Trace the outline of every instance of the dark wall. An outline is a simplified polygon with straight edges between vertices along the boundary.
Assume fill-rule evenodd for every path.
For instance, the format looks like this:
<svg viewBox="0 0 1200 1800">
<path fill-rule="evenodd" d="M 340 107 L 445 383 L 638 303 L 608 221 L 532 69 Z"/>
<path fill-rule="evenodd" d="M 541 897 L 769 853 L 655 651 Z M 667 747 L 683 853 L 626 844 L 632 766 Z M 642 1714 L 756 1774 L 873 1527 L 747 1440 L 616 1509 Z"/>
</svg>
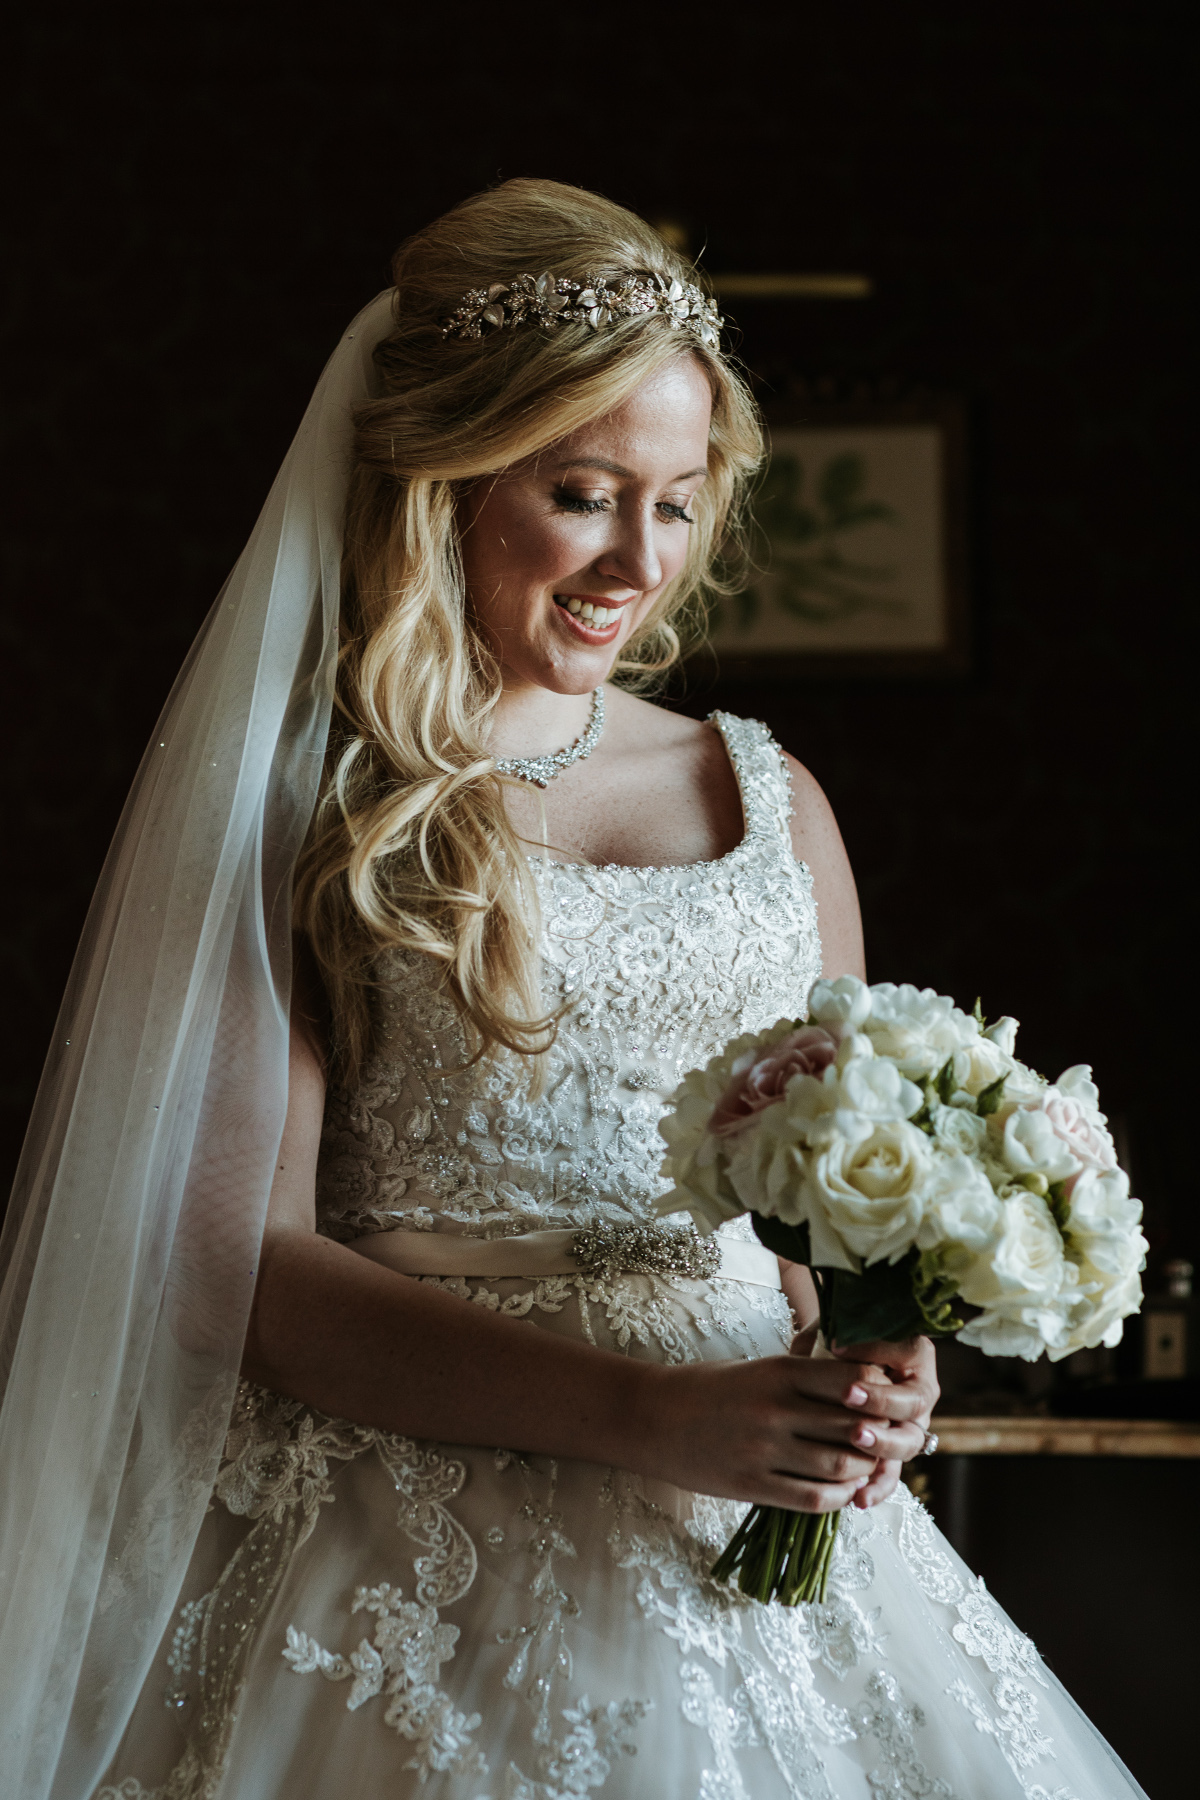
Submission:
<svg viewBox="0 0 1200 1800">
<path fill-rule="evenodd" d="M 1173 639 L 1186 604 L 1187 440 L 1181 389 L 1195 324 L 1184 282 L 1178 177 L 1186 103 L 1177 8 L 868 7 L 831 19 L 815 5 L 744 9 L 711 33 L 678 8 L 648 23 L 579 6 L 514 32 L 493 8 L 216 6 L 114 10 L 66 5 L 24 29 L 8 101 L 16 170 L 12 277 L 5 314 L 5 804 L 3 1160 L 12 1161 L 83 911 L 131 772 L 186 645 L 240 546 L 323 360 L 346 318 L 383 283 L 394 243 L 459 197 L 503 175 L 539 172 L 597 187 L 642 211 L 683 216 L 718 268 L 862 269 L 878 283 L 873 300 L 741 307 L 746 359 L 774 371 L 924 381 L 965 391 L 972 405 L 977 673 L 965 683 L 694 693 L 685 705 L 727 704 L 764 716 L 830 791 L 860 877 L 872 974 L 917 981 L 1022 1017 L 1024 1051 L 1047 1071 L 1090 1058 L 1110 1108 L 1126 1117 L 1157 1256 L 1196 1249 L 1193 1209 L 1176 1196 L 1178 1098 L 1162 1077 L 1185 941 L 1180 908 L 1186 663 Z"/>
<path fill-rule="evenodd" d="M 744 355 L 762 371 L 939 385 L 966 393 L 971 411 L 976 670 L 958 684 L 694 690 L 686 706 L 726 705 L 764 717 L 828 788 L 860 878 L 872 975 L 920 982 L 1022 1017 L 1024 1053 L 1047 1072 L 1091 1059 L 1110 1109 L 1124 1116 L 1157 1258 L 1199 1250 L 1181 1137 L 1192 1095 L 1176 1074 L 1191 1016 L 1181 868 L 1193 790 L 1184 755 L 1191 665 L 1177 639 L 1190 595 L 1190 440 L 1183 411 L 1197 307 L 1187 286 L 1179 175 L 1190 108 L 1182 6 L 880 5 L 633 9 L 256 5 L 97 8 L 67 0 L 24 26 L 7 74 L 10 274 L 3 313 L 4 801 L 2 1163 L 12 1165 L 84 910 L 131 774 L 186 647 L 243 541 L 321 365 L 346 319 L 383 284 L 394 244 L 463 195 L 502 176 L 536 172 L 598 188 L 647 214 L 685 218 L 713 268 L 862 270 L 877 282 L 871 301 L 740 308 Z"/>
</svg>

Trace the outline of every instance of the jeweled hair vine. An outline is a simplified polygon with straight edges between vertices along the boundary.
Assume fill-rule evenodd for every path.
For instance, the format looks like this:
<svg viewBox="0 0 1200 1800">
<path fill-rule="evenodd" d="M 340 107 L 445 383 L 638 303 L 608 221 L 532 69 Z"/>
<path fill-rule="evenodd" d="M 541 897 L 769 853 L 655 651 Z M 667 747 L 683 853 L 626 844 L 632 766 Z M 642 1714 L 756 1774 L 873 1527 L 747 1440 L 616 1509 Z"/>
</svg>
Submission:
<svg viewBox="0 0 1200 1800">
<path fill-rule="evenodd" d="M 698 285 L 652 272 L 636 271 L 608 280 L 595 274 L 578 280 L 545 271 L 538 277 L 523 273 L 510 282 L 495 282 L 466 294 L 442 326 L 443 336 L 476 339 L 497 330 L 529 323 L 553 332 L 565 325 L 578 325 L 598 332 L 618 321 L 655 315 L 664 319 L 671 328 L 689 332 L 711 352 L 719 352 L 722 320 L 714 301 Z"/>
<path fill-rule="evenodd" d="M 346 520 L 340 652 L 333 727 L 323 793 L 297 873 L 296 922 L 313 947 L 330 1000 L 337 1074 L 351 1080 L 371 1053 L 373 962 L 386 949 L 424 954 L 439 962 L 473 1051 L 538 1057 L 556 1033 L 539 992 L 537 895 L 486 744 L 489 715 L 500 693 L 499 669 L 466 604 L 458 536 L 457 502 L 470 485 L 521 462 L 618 407 L 645 381 L 683 354 L 697 357 L 713 388 L 708 477 L 695 497 L 686 566 L 657 601 L 617 667 L 622 683 L 643 687 L 680 655 L 677 620 L 708 591 L 729 591 L 720 560 L 738 539 L 746 489 L 763 455 L 758 411 L 736 371 L 719 349 L 719 315 L 690 266 L 643 220 L 600 196 L 553 182 L 516 179 L 466 201 L 404 244 L 394 260 L 395 324 L 374 352 L 384 395 L 358 408 Z"/>
</svg>

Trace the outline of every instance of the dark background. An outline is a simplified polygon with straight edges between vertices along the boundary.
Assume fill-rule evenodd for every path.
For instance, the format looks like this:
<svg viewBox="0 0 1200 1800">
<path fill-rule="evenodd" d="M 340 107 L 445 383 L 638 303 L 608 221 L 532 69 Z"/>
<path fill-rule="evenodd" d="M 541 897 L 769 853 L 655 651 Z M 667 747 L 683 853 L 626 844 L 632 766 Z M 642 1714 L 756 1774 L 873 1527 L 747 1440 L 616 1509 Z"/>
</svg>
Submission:
<svg viewBox="0 0 1200 1800">
<path fill-rule="evenodd" d="M 957 682 L 694 687 L 681 703 L 698 712 L 718 704 L 765 718 L 829 792 L 860 879 L 871 977 L 911 980 L 1022 1018 L 1022 1052 L 1046 1072 L 1092 1060 L 1107 1107 L 1123 1121 L 1157 1267 L 1199 1248 L 1183 1135 L 1194 1114 L 1182 867 L 1193 785 L 1184 750 L 1191 663 L 1180 641 L 1194 557 L 1186 383 L 1197 322 L 1179 180 L 1192 101 L 1184 6 L 943 4 L 652 9 L 228 5 L 98 8 L 75 0 L 23 24 L 5 85 L 11 200 L 4 334 L 4 671 L 3 1164 L 11 1167 L 86 904 L 133 769 L 185 649 L 242 544 L 316 377 L 344 322 L 382 285 L 397 241 L 469 192 L 509 174 L 544 174 L 596 188 L 648 215 L 683 219 L 711 269 L 853 270 L 874 278 L 871 300 L 737 305 L 743 356 L 779 390 L 787 369 L 812 380 L 918 383 L 963 393 L 970 407 L 975 667 Z M 1112 1710 L 1097 1720 L 1141 1770 L 1168 1768 Z"/>
</svg>

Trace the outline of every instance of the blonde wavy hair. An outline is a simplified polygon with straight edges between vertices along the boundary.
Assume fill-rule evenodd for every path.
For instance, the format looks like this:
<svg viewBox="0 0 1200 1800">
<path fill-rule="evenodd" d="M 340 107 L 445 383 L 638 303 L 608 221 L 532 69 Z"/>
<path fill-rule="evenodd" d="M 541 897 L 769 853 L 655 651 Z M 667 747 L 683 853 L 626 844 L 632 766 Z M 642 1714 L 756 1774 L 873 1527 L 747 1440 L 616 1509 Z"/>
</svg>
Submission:
<svg viewBox="0 0 1200 1800">
<path fill-rule="evenodd" d="M 552 1044 L 559 1015 L 547 1011 L 539 986 L 537 894 L 486 746 L 488 718 L 500 694 L 500 671 L 473 619 L 463 584 L 457 502 L 470 485 L 527 459 L 620 405 L 645 380 L 681 354 L 698 357 L 714 390 L 708 479 L 694 500 L 687 564 L 658 600 L 617 666 L 623 684 L 643 688 L 680 657 L 680 619 L 703 613 L 704 590 L 727 591 L 749 483 L 763 456 L 758 411 L 734 367 L 656 314 L 622 321 L 598 332 L 515 327 L 474 340 L 443 338 L 440 325 L 468 290 L 528 273 L 611 278 L 635 270 L 695 281 L 695 270 L 643 220 L 598 195 L 550 181 L 521 178 L 470 198 L 406 242 L 393 259 L 395 326 L 374 352 L 385 395 L 358 408 L 344 540 L 341 634 L 333 725 L 321 797 L 296 871 L 295 924 L 311 946 L 328 997 L 334 1073 L 351 1086 L 371 1052 L 374 964 L 385 949 L 417 952 L 440 964 L 475 1057 L 506 1049 L 535 1058 Z"/>
</svg>

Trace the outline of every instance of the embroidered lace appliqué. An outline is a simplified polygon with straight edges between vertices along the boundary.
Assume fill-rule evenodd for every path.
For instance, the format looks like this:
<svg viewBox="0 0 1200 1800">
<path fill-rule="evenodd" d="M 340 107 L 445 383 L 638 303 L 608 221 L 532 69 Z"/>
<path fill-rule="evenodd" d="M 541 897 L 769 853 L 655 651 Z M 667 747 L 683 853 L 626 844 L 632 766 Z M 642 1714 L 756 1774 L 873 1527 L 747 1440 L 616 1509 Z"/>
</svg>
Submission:
<svg viewBox="0 0 1200 1800">
<path fill-rule="evenodd" d="M 378 1229 L 447 1229 L 491 1236 L 555 1226 L 646 1221 L 663 1189 L 658 1121 L 665 1100 L 685 1070 L 703 1062 L 737 1033 L 759 1030 L 785 1012 L 801 1014 L 822 962 L 810 873 L 790 855 L 788 778 L 778 747 L 758 723 L 718 716 L 743 795 L 746 829 L 742 843 L 724 859 L 682 868 L 640 869 L 533 862 L 542 911 L 543 982 L 548 1004 L 569 1004 L 540 1099 L 525 1094 L 516 1062 L 470 1067 L 458 1018 L 430 959 L 400 953 L 380 963 L 377 993 L 377 1054 L 355 1092 L 330 1094 L 318 1178 L 320 1229 L 342 1240 Z"/>
<path fill-rule="evenodd" d="M 924 1724 L 924 1715 L 919 1707 L 905 1703 L 897 1680 L 889 1673 L 878 1671 L 867 1682 L 868 1699 L 854 1712 L 855 1721 L 861 1730 L 872 1734 L 879 1745 L 883 1760 L 882 1766 L 868 1774 L 867 1781 L 874 1800 L 955 1800 L 952 1790 L 944 1780 L 931 1778 L 915 1749 L 914 1728 Z"/>
<path fill-rule="evenodd" d="M 437 1682 L 441 1665 L 452 1657 L 460 1633 L 457 1627 L 439 1622 L 438 1609 L 406 1600 L 401 1589 L 385 1585 L 357 1589 L 351 1611 L 367 1610 L 378 1617 L 372 1642 L 364 1638 L 348 1659 L 321 1648 L 309 1635 L 289 1625 L 284 1658 L 299 1675 L 318 1671 L 328 1680 L 353 1682 L 345 1704 L 351 1712 L 383 1692 L 389 1699 L 382 1721 L 414 1746 L 405 1766 L 427 1775 L 432 1772 L 479 1773 L 486 1767 L 482 1754 L 469 1740 L 480 1723 L 480 1714 L 466 1715 L 456 1710 Z"/>
<path fill-rule="evenodd" d="M 1049 1688 L 1036 1647 L 1005 1618 L 980 1577 L 964 1580 L 940 1546 L 927 1512 L 902 1485 L 890 1502 L 905 1509 L 896 1540 L 909 1569 L 928 1598 L 952 1611 L 957 1621 L 946 1626 L 953 1638 L 969 1656 L 978 1657 L 997 1679 L 989 1691 L 995 1708 L 990 1712 L 974 1689 L 962 1678 L 949 1685 L 946 1692 L 969 1712 L 978 1731 L 993 1737 L 1010 1766 L 1019 1776 L 1036 1761 L 1055 1758 L 1052 1742 L 1041 1729 L 1038 1698 L 1030 1682 Z"/>
</svg>

